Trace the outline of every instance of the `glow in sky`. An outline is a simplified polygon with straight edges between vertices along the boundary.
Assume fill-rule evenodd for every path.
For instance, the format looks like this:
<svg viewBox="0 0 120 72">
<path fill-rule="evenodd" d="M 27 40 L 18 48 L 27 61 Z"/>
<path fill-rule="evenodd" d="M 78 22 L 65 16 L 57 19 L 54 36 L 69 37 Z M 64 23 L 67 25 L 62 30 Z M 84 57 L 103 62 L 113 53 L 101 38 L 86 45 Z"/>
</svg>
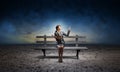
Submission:
<svg viewBox="0 0 120 72">
<path fill-rule="evenodd" d="M 82 35 L 87 37 L 87 42 L 92 43 L 101 43 L 116 44 L 120 44 L 120 24 L 120 12 L 118 9 L 119 5 L 115 3 L 118 3 L 105 0 L 96 1 L 92 0 L 28 0 L 23 0 L 25 1 L 18 0 L 19 2 L 14 1 L 16 0 L 7 0 L 2 3 L 1 4 L 0 22 L 0 43 L 35 43 L 35 36 L 38 35 L 45 35 L 45 34 L 50 36 L 54 33 L 55 29 L 55 26 L 59 24 L 62 26 L 62 30 L 66 32 L 67 32 L 69 26 L 70 28 L 71 26 L 71 31 L 70 35 Z"/>
</svg>

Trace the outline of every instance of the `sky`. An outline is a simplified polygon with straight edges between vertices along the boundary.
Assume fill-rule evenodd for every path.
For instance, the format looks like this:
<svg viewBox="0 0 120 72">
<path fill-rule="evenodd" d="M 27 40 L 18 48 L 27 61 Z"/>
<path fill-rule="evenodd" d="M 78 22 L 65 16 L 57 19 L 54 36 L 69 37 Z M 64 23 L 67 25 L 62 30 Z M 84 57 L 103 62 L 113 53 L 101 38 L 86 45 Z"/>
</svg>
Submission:
<svg viewBox="0 0 120 72">
<path fill-rule="evenodd" d="M 62 31 L 67 32 L 68 28 L 71 27 L 71 31 L 70 36 L 78 35 L 81 36 L 85 36 L 87 37 L 86 41 L 88 42 L 86 43 L 96 43 L 115 44 L 120 44 L 120 3 L 116 0 L 1 0 L 0 3 L 0 44 L 18 44 L 31 43 L 35 43 L 35 36 L 40 35 L 46 35 L 50 36 L 54 34 L 55 28 L 56 25 L 60 24 L 62 28 Z"/>
</svg>

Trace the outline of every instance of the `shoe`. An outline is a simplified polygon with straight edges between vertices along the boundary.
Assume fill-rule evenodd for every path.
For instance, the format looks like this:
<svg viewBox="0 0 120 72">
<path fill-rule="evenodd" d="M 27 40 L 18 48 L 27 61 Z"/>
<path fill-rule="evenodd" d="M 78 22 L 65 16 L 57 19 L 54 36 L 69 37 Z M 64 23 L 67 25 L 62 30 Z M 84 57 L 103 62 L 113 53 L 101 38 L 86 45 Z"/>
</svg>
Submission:
<svg viewBox="0 0 120 72">
<path fill-rule="evenodd" d="M 62 63 L 63 62 L 61 57 L 59 60 L 59 63 Z"/>
</svg>

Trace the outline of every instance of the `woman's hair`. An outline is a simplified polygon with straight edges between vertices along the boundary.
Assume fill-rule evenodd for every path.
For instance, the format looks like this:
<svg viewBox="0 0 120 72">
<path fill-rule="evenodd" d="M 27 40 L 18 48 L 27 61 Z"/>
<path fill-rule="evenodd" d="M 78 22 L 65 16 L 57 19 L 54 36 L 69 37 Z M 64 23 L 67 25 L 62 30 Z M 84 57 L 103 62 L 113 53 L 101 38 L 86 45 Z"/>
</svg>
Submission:
<svg viewBox="0 0 120 72">
<path fill-rule="evenodd" d="M 57 30 L 59 26 L 60 26 L 62 25 L 58 25 L 56 26 L 56 30 Z"/>
</svg>

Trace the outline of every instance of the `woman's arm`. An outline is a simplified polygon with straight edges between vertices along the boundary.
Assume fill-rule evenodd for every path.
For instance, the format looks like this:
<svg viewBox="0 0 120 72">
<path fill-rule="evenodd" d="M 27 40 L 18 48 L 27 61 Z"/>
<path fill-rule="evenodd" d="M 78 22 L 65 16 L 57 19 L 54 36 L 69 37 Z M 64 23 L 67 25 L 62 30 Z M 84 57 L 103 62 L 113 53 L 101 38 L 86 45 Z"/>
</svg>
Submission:
<svg viewBox="0 0 120 72">
<path fill-rule="evenodd" d="M 67 35 L 64 31 L 63 34 L 63 35 L 68 36 L 69 36 L 70 32 L 70 30 L 68 30 Z"/>
</svg>

